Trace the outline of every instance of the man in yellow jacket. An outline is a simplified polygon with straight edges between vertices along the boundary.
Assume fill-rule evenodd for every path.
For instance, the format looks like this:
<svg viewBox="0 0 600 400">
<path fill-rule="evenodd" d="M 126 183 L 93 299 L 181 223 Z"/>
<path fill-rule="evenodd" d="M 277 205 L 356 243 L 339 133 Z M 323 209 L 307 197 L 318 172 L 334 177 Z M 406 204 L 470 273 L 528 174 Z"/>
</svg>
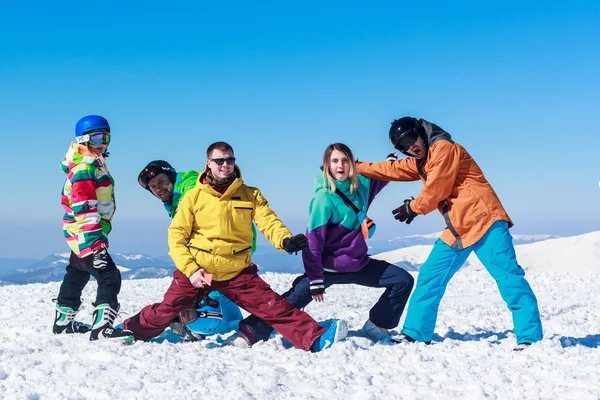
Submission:
<svg viewBox="0 0 600 400">
<path fill-rule="evenodd" d="M 518 265 L 509 229 L 513 224 L 492 187 L 477 164 L 464 147 L 452 140 L 449 134 L 436 125 L 422 119 L 404 117 L 393 122 L 389 133 L 390 141 L 395 148 L 410 157 L 378 163 L 358 163 L 357 173 L 376 179 L 392 181 L 422 181 L 424 186 L 417 198 L 405 200 L 403 205 L 393 211 L 394 217 L 401 222 L 411 223 L 416 216 L 430 213 L 437 208 L 444 218 L 447 226 L 420 270 L 415 290 L 411 297 L 400 341 L 430 342 L 433 336 L 439 305 L 449 281 L 473 251 L 496 281 L 500 292 L 512 313 L 518 346 L 514 350 L 520 350 L 542 338 L 542 326 L 536 298 L 524 275 L 524 270 Z"/>
<path fill-rule="evenodd" d="M 168 238 L 170 254 L 179 271 L 189 278 L 191 284 L 206 291 L 217 290 L 246 311 L 264 320 L 299 349 L 321 351 L 347 336 L 347 322 L 338 319 L 326 330 L 304 312 L 295 308 L 271 289 L 269 285 L 258 276 L 256 267 L 251 260 L 251 254 L 253 235 L 252 222 L 278 250 L 284 250 L 290 253 L 299 251 L 308 246 L 308 241 L 303 234 L 293 236 L 269 206 L 259 189 L 247 186 L 243 183 L 240 170 L 235 163 L 233 147 L 224 142 L 215 142 L 207 150 L 206 170 L 199 176 L 196 187 L 188 191 L 182 200 L 170 226 Z"/>
</svg>

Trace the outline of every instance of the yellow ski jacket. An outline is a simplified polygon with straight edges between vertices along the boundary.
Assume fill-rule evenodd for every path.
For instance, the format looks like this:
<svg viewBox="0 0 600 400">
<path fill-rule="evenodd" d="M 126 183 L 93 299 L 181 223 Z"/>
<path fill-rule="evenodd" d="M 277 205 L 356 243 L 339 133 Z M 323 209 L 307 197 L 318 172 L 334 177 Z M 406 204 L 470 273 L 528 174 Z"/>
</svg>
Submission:
<svg viewBox="0 0 600 400">
<path fill-rule="evenodd" d="M 204 182 L 208 168 L 199 177 L 196 187 L 188 191 L 181 201 L 168 231 L 169 254 L 180 271 L 189 277 L 200 268 L 213 275 L 213 281 L 223 281 L 233 279 L 252 263 L 251 254 L 253 236 L 252 221 L 254 221 L 257 227 L 278 250 L 283 251 L 282 240 L 293 235 L 271 209 L 258 188 L 246 186 L 243 182 L 240 171 L 236 164 L 235 169 L 237 177 L 222 195 Z"/>
</svg>

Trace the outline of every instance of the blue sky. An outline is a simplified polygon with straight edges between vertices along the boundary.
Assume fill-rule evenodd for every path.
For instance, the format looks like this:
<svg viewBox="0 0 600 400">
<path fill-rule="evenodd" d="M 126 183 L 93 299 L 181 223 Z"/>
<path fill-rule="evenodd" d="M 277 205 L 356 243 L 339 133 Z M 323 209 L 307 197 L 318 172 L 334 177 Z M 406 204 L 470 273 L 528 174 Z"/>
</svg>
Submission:
<svg viewBox="0 0 600 400">
<path fill-rule="evenodd" d="M 163 158 L 179 170 L 204 169 L 206 146 L 219 139 L 232 143 L 246 183 L 260 188 L 284 222 L 296 233 L 305 230 L 308 204 L 324 147 L 333 142 L 348 143 L 358 158 L 369 161 L 382 160 L 392 149 L 386 137 L 391 120 L 407 115 L 425 118 L 450 132 L 476 159 L 516 224 L 512 232 L 569 235 L 597 230 L 600 225 L 598 94 L 600 90 L 600 4 L 596 1 L 562 2 L 372 2 L 175 2 L 165 8 L 166 3 L 140 2 L 33 2 L 5 5 L 0 16 L 0 127 L 3 139 L 0 154 L 3 193 L 0 211 L 0 257 L 40 257 L 67 249 L 60 227 L 62 212 L 59 196 L 64 177 L 58 166 L 73 138 L 75 121 L 87 114 L 101 114 L 111 122 L 113 136 L 109 165 L 116 182 L 117 209 L 111 241 L 112 251 L 166 255 L 166 231 L 169 221 L 158 200 L 137 185 L 136 175 L 149 160 Z M 416 219 L 409 227 L 395 222 L 390 213 L 404 198 L 418 195 L 421 183 L 388 185 L 369 212 L 378 225 L 379 239 L 442 230 L 443 218 L 437 213 Z"/>
</svg>

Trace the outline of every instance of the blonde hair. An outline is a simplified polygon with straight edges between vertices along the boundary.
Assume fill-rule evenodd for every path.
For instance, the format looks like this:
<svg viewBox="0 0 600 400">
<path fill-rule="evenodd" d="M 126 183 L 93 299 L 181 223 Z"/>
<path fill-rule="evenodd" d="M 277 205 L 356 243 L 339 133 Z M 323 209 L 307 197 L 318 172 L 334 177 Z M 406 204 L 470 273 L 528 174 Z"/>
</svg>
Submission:
<svg viewBox="0 0 600 400">
<path fill-rule="evenodd" d="M 332 192 L 336 192 L 335 178 L 331 175 L 330 168 L 330 161 L 332 152 L 335 150 L 342 152 L 349 160 L 350 164 L 350 169 L 348 179 L 350 179 L 350 192 L 353 193 L 358 187 L 358 180 L 356 172 L 356 162 L 350 148 L 346 145 L 342 143 L 335 143 L 328 146 L 325 151 L 323 157 L 323 168 L 324 188 Z"/>
</svg>

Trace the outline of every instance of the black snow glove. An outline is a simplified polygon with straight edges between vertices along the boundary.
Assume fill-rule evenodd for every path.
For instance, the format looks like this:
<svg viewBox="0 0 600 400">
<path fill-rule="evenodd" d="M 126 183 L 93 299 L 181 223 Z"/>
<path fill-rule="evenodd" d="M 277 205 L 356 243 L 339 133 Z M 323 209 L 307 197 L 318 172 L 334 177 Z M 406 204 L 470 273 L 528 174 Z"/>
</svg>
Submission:
<svg viewBox="0 0 600 400">
<path fill-rule="evenodd" d="M 405 199 L 403 205 L 397 208 L 392 211 L 395 219 L 401 222 L 406 222 L 406 224 L 410 224 L 417 215 L 417 214 L 412 211 L 410 207 L 410 203 L 412 199 Z"/>
<path fill-rule="evenodd" d="M 393 162 L 397 160 L 398 158 L 397 154 L 394 152 L 387 154 L 386 162 L 387 161 L 391 161 Z"/>
<path fill-rule="evenodd" d="M 319 281 L 311 282 L 310 285 L 310 292 L 311 296 L 321 295 L 325 293 L 325 290 L 323 280 L 317 280 Z"/>
<path fill-rule="evenodd" d="M 284 248 L 289 254 L 296 253 L 300 251 L 309 246 L 307 238 L 304 234 L 300 234 L 284 239 L 282 244 Z"/>
<path fill-rule="evenodd" d="M 94 252 L 93 255 L 93 267 L 96 269 L 102 269 L 107 267 L 108 265 L 108 255 L 107 250 L 103 248 L 103 249 Z"/>
</svg>

